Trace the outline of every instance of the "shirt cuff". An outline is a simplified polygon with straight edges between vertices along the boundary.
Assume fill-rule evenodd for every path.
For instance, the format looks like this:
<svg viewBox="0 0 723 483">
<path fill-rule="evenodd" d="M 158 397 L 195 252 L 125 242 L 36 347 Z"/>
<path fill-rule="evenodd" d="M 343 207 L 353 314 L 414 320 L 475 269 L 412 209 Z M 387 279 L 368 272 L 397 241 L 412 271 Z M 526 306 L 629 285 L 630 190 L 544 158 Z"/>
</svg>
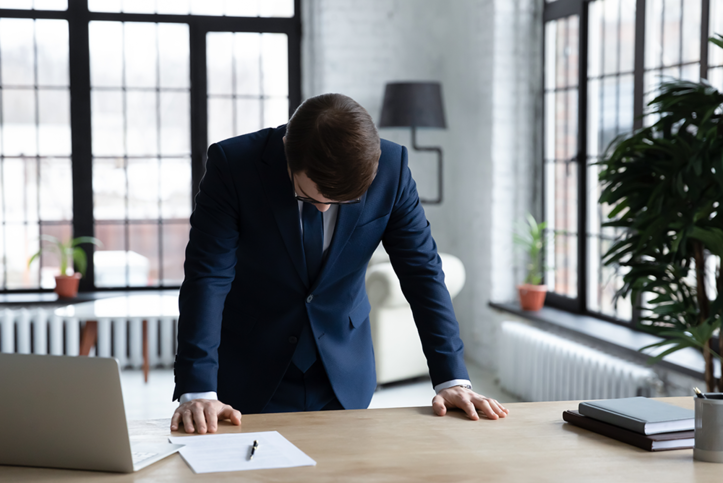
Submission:
<svg viewBox="0 0 723 483">
<path fill-rule="evenodd" d="M 217 393 L 213 391 L 208 392 L 190 393 L 183 394 L 179 399 L 179 403 L 182 404 L 191 400 L 198 399 L 205 399 L 218 400 Z"/>
<path fill-rule="evenodd" d="M 434 389 L 437 394 L 441 391 L 448 388 L 463 385 L 470 385 L 471 387 L 471 382 L 468 380 L 454 379 L 456 380 L 451 380 L 440 384 L 434 387 Z"/>
</svg>

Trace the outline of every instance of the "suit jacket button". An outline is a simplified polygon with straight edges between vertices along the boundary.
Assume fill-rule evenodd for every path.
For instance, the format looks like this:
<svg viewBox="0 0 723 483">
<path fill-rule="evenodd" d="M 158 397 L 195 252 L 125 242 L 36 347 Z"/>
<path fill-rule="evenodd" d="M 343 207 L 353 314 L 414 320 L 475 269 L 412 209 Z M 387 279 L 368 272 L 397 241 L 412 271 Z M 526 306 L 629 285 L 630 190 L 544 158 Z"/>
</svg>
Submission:
<svg viewBox="0 0 723 483">
<path fill-rule="evenodd" d="M 309 295 L 306 299 L 306 302 L 309 303 L 313 300 L 313 294 Z"/>
<path fill-rule="evenodd" d="M 298 342 L 298 338 L 296 336 L 292 336 L 287 340 L 292 344 L 296 344 Z"/>
</svg>

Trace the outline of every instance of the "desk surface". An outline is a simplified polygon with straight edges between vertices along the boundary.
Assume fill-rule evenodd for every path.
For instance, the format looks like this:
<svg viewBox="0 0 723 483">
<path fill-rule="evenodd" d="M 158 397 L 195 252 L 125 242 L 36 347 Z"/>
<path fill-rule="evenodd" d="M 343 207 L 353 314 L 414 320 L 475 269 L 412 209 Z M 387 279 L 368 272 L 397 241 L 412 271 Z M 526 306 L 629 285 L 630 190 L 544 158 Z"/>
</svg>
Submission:
<svg viewBox="0 0 723 483">
<path fill-rule="evenodd" d="M 693 461 L 692 450 L 651 453 L 564 423 L 561 416 L 563 410 L 575 408 L 578 404 L 569 402 L 507 404 L 512 414 L 507 419 L 470 421 L 460 412 L 451 412 L 445 417 L 435 417 L 430 407 L 243 416 L 241 428 L 223 424 L 218 433 L 276 430 L 318 462 L 317 466 L 296 468 L 195 475 L 178 455 L 173 455 L 136 473 L 125 475 L 90 472 L 0 466 L 0 481 L 27 482 L 61 481 L 148 482 L 225 481 L 277 482 L 282 481 L 327 482 L 358 482 L 397 481 L 412 482 L 471 481 L 536 482 L 582 481 L 586 482 L 647 481 L 679 483 L 719 481 L 723 465 Z M 132 440 L 165 441 L 169 434 L 169 420 L 130 422 Z M 693 408 L 693 397 L 664 399 L 672 404 Z"/>
</svg>

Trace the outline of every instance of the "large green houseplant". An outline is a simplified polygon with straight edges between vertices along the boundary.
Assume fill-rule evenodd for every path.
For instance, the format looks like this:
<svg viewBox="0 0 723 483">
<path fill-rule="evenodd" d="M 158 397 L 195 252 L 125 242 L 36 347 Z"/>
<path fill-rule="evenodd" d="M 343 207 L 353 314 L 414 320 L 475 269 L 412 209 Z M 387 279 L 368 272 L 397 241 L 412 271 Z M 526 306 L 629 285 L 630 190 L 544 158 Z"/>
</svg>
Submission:
<svg viewBox="0 0 723 483">
<path fill-rule="evenodd" d="M 723 337 L 719 337 L 719 346 L 713 347 L 710 340 L 721 326 L 723 311 L 723 192 L 723 94 L 706 81 L 694 82 L 677 80 L 662 82 L 659 94 L 649 105 L 649 113 L 658 119 L 655 123 L 632 134 L 618 138 L 610 145 L 601 163 L 600 179 L 602 186 L 600 201 L 613 207 L 605 226 L 622 228 L 622 235 L 604 256 L 604 264 L 623 266 L 624 282 L 616 297 L 630 296 L 641 312 L 640 326 L 665 338 L 662 342 L 641 349 L 658 348 L 652 363 L 673 352 L 690 346 L 701 350 L 705 360 L 705 378 L 708 391 L 723 391 L 723 381 L 714 377 L 714 359 L 723 353 Z M 712 42 L 723 49 L 723 36 L 718 35 Z"/>
</svg>

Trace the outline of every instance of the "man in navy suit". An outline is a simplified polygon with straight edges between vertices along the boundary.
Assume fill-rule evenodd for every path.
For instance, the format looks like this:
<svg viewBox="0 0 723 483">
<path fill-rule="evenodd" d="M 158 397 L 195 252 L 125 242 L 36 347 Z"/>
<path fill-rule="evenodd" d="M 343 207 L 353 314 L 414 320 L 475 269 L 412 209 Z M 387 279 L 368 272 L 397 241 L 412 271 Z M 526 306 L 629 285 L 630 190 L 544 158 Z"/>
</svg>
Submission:
<svg viewBox="0 0 723 483">
<path fill-rule="evenodd" d="M 433 400 L 434 412 L 443 416 L 450 407 L 462 408 L 473 421 L 479 418 L 477 409 L 493 420 L 508 414 L 498 402 L 472 392 L 463 358 L 463 347 L 439 257 L 407 163 L 406 148 L 380 139 L 370 116 L 358 103 L 343 95 L 327 94 L 304 101 L 287 125 L 232 138 L 212 145 L 191 220 L 190 240 L 186 250 L 185 275 L 179 298 L 180 311 L 174 399 L 181 400 L 170 427 L 176 431 L 182 422 L 186 432 L 215 432 L 218 419 L 228 419 L 240 425 L 241 413 L 367 408 L 377 383 L 369 320 L 370 307 L 365 288 L 365 271 L 371 256 L 381 241 L 385 247 L 413 313 L 437 395 Z"/>
</svg>

